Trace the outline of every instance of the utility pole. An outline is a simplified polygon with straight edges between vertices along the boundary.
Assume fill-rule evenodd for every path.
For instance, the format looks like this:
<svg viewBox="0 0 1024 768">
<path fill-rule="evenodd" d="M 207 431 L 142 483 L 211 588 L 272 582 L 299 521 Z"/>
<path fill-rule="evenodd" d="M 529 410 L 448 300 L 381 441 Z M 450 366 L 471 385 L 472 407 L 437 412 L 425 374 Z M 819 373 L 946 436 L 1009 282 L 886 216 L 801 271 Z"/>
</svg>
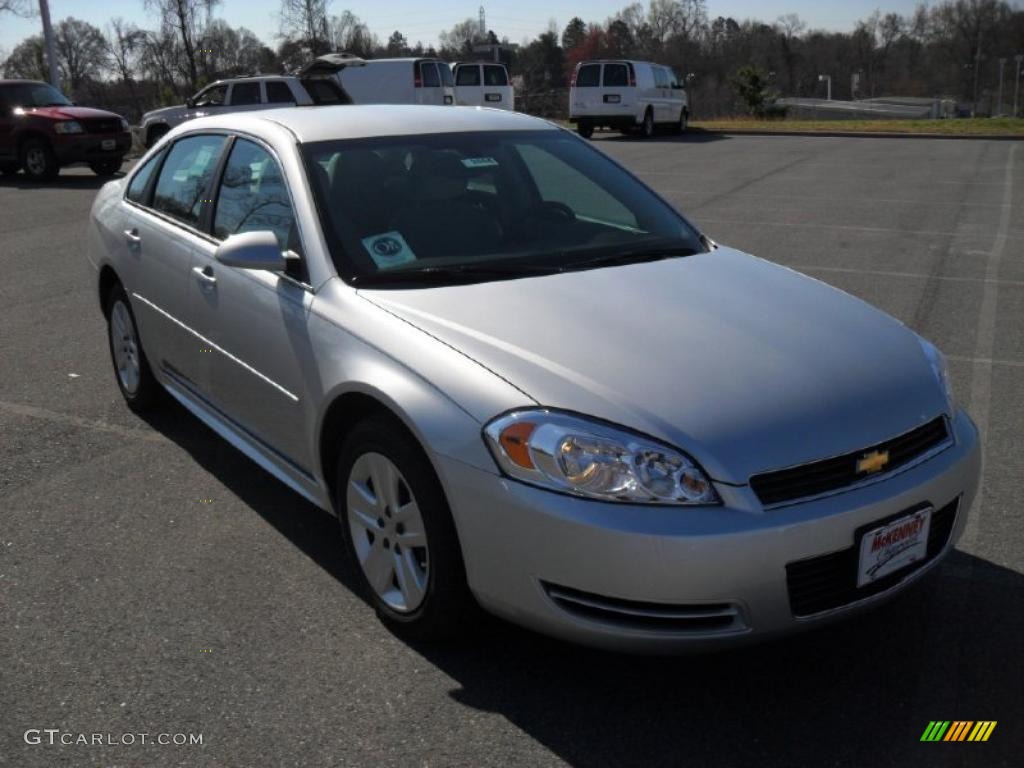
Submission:
<svg viewBox="0 0 1024 768">
<path fill-rule="evenodd" d="M 826 81 L 827 91 L 827 100 L 831 100 L 831 76 L 822 74 L 818 78 L 819 82 Z"/>
<path fill-rule="evenodd" d="M 978 97 L 978 90 L 981 55 L 980 38 L 980 32 L 976 50 L 974 67 L 973 100 L 971 117 L 977 117 Z"/>
<path fill-rule="evenodd" d="M 998 60 L 999 64 L 998 98 L 998 107 L 997 116 L 1003 116 L 1003 80 L 1004 66 L 1006 62 L 1006 58 L 1001 58 Z"/>
<path fill-rule="evenodd" d="M 57 63 L 55 53 L 54 40 L 48 4 L 48 0 L 39 0 L 40 14 L 41 14 L 50 82 L 53 86 L 59 89 L 60 85 Z"/>
<path fill-rule="evenodd" d="M 1014 117 L 1017 118 L 1017 100 L 1021 93 L 1021 75 L 1024 74 L 1024 53 L 1018 53 L 1014 58 L 1015 67 L 1014 68 Z"/>
</svg>

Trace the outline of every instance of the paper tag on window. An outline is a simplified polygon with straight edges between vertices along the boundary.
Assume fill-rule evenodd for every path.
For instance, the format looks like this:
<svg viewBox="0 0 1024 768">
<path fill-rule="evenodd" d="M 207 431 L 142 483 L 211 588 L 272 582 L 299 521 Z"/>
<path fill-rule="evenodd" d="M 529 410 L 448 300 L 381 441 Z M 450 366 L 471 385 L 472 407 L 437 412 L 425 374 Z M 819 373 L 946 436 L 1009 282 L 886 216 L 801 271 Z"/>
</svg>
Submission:
<svg viewBox="0 0 1024 768">
<path fill-rule="evenodd" d="M 361 241 L 374 262 L 380 270 L 390 269 L 417 260 L 411 249 L 400 233 L 395 230 L 363 238 Z"/>
<path fill-rule="evenodd" d="M 498 162 L 492 157 L 477 157 L 475 158 L 463 158 L 461 161 L 464 166 L 468 168 L 476 168 L 498 166 Z"/>
</svg>

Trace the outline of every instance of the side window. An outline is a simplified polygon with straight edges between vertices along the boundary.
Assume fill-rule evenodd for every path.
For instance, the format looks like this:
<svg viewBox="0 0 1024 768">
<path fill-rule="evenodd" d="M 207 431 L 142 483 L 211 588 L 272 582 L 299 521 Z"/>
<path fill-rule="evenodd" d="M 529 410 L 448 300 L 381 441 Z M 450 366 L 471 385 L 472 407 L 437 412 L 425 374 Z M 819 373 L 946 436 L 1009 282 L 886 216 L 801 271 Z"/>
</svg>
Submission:
<svg viewBox="0 0 1024 768">
<path fill-rule="evenodd" d="M 233 234 L 251 231 L 269 230 L 274 232 L 283 250 L 300 251 L 293 211 L 280 167 L 269 153 L 255 143 L 242 139 L 236 139 L 226 164 L 218 195 L 214 217 L 214 236 L 223 239 Z"/>
<path fill-rule="evenodd" d="M 287 84 L 282 81 L 266 81 L 267 103 L 284 103 L 295 104 L 295 98 Z"/>
<path fill-rule="evenodd" d="M 576 87 L 597 87 L 600 82 L 601 65 L 597 64 L 590 64 L 579 67 L 575 83 Z"/>
<path fill-rule="evenodd" d="M 431 62 L 423 62 L 421 65 L 421 70 L 423 85 L 425 87 L 440 87 L 440 81 L 436 65 Z"/>
<path fill-rule="evenodd" d="M 546 202 L 557 202 L 569 206 L 579 218 L 622 227 L 637 228 L 639 223 L 633 213 L 607 191 L 562 160 L 534 144 L 520 144 L 516 147 L 532 178 L 542 199 Z"/>
<path fill-rule="evenodd" d="M 152 207 L 157 210 L 191 225 L 198 224 L 204 199 L 225 138 L 216 135 L 189 136 L 179 140 L 170 149 L 155 188 Z"/>
<path fill-rule="evenodd" d="M 628 85 L 628 79 L 627 68 L 625 64 L 606 64 L 604 67 L 604 81 L 603 85 L 607 87 L 623 87 Z"/>
<path fill-rule="evenodd" d="M 653 70 L 654 71 L 655 85 L 658 88 L 669 88 L 669 81 L 666 70 L 661 67 L 654 67 Z"/>
<path fill-rule="evenodd" d="M 231 102 L 232 106 L 260 104 L 260 85 L 258 81 L 234 82 L 231 94 Z"/>
<path fill-rule="evenodd" d="M 470 65 L 468 66 L 461 66 L 457 68 L 455 82 L 457 86 L 476 86 L 480 85 L 480 68 L 476 65 Z"/>
<path fill-rule="evenodd" d="M 228 85 L 224 84 L 211 86 L 199 93 L 195 98 L 194 103 L 196 107 L 211 106 L 221 106 L 225 103 Z"/>
<path fill-rule="evenodd" d="M 143 166 L 136 171 L 128 187 L 126 198 L 131 201 L 143 205 L 148 204 L 148 200 L 144 199 L 149 181 L 153 174 L 165 152 L 161 151 L 148 160 Z"/>
<path fill-rule="evenodd" d="M 504 67 L 492 65 L 484 65 L 484 82 L 485 86 L 508 86 L 508 81 L 507 72 Z"/>
</svg>

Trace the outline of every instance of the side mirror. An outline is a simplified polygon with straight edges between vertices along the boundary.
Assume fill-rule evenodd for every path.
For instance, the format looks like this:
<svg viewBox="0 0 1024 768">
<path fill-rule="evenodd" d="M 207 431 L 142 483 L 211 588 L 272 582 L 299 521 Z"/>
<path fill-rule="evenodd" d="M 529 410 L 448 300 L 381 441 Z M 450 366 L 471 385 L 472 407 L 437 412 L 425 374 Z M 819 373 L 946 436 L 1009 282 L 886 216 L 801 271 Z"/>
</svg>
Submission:
<svg viewBox="0 0 1024 768">
<path fill-rule="evenodd" d="M 196 104 L 194 98 L 190 96 L 185 99 L 185 105 L 190 109 L 195 108 Z"/>
<path fill-rule="evenodd" d="M 246 269 L 274 271 L 284 271 L 288 263 L 275 234 L 269 230 L 240 233 L 229 237 L 215 250 L 214 257 L 222 265 Z"/>
</svg>

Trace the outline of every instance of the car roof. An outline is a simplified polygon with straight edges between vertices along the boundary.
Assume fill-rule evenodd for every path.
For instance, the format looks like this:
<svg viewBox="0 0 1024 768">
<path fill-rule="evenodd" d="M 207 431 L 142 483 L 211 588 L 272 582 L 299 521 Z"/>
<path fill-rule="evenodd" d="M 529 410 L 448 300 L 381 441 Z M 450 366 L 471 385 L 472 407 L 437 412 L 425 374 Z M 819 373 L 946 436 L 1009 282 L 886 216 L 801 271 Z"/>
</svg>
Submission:
<svg viewBox="0 0 1024 768">
<path fill-rule="evenodd" d="M 300 143 L 385 136 L 509 130 L 560 130 L 557 126 L 545 120 L 520 113 L 487 108 L 415 105 L 339 105 L 295 107 L 247 112 L 228 113 L 196 119 L 187 123 L 190 133 L 198 129 L 238 130 L 258 135 L 272 125 L 286 128 Z"/>
</svg>

